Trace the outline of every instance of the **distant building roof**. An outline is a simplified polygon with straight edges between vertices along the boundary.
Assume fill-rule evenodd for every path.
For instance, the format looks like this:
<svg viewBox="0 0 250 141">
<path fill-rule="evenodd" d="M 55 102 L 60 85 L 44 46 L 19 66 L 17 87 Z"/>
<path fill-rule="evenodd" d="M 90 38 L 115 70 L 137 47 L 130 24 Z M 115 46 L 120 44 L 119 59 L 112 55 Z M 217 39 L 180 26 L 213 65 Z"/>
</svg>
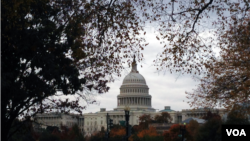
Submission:
<svg viewBox="0 0 250 141">
<path fill-rule="evenodd" d="M 165 106 L 163 110 L 159 111 L 162 112 L 171 112 L 175 110 L 172 110 L 170 106 Z"/>
<path fill-rule="evenodd" d="M 181 122 L 184 123 L 188 123 L 192 120 L 196 120 L 199 124 L 202 124 L 206 122 L 207 121 L 203 119 L 195 118 L 192 117 L 187 119 Z"/>
<path fill-rule="evenodd" d="M 164 110 L 166 109 L 159 111 L 161 112 L 168 112 L 175 111 L 170 109 L 168 110 Z"/>
</svg>

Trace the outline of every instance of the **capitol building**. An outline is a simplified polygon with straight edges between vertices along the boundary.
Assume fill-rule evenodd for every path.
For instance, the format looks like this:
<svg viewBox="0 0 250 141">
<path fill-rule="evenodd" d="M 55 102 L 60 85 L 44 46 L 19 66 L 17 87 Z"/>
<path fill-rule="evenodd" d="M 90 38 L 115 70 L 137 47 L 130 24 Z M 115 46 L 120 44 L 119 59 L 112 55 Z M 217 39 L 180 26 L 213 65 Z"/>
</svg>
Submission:
<svg viewBox="0 0 250 141">
<path fill-rule="evenodd" d="M 129 107 L 130 111 L 130 117 L 129 124 L 133 126 L 139 124 L 139 118 L 141 115 L 148 114 L 154 119 L 155 115 L 159 115 L 163 112 L 167 112 L 171 115 L 172 119 L 171 123 L 179 123 L 188 118 L 192 117 L 199 118 L 203 117 L 207 112 L 206 108 L 193 110 L 191 109 L 184 109 L 181 111 L 176 111 L 172 110 L 170 106 L 166 105 L 163 110 L 157 111 L 152 106 L 152 97 L 149 92 L 149 88 L 144 77 L 139 72 L 137 69 L 137 64 L 134 57 L 134 59 L 132 63 L 132 67 L 130 72 L 123 80 L 123 82 L 120 88 L 120 94 L 117 95 L 117 107 L 112 110 L 108 111 L 104 108 L 100 108 L 100 111 L 96 111 L 95 113 L 86 113 L 82 115 L 68 115 L 52 113 L 48 114 L 38 114 L 35 119 L 36 119 L 38 123 L 41 123 L 43 129 L 47 126 L 59 126 L 59 123 L 69 127 L 73 126 L 73 125 L 77 123 L 82 133 L 86 135 L 90 135 L 98 131 L 101 131 L 102 126 L 105 130 L 107 126 L 106 120 L 106 116 L 108 112 L 110 118 L 113 119 L 113 124 L 120 124 L 120 121 L 125 121 L 125 114 L 124 109 Z M 224 109 L 208 109 L 212 112 L 216 112 L 222 116 Z"/>
</svg>

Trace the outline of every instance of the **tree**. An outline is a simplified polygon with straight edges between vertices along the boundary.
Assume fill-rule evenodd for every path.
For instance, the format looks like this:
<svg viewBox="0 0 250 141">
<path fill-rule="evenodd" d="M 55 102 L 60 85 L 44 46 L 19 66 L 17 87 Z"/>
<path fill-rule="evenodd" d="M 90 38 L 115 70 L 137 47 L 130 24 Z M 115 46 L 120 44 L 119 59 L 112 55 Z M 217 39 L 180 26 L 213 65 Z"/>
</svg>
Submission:
<svg viewBox="0 0 250 141">
<path fill-rule="evenodd" d="M 43 138 L 40 139 L 46 140 L 48 138 L 56 139 L 66 141 L 83 141 L 85 140 L 83 134 L 81 133 L 79 128 L 78 125 L 74 124 L 76 125 L 74 125 L 70 128 L 69 128 L 65 126 L 61 126 L 61 130 L 59 132 L 58 128 L 55 127 L 51 128 L 53 127 L 46 128 L 48 129 L 42 133 L 45 134 L 46 138 L 41 137 Z M 42 136 L 44 135 L 40 135 Z"/>
<path fill-rule="evenodd" d="M 161 115 L 156 115 L 155 117 L 155 121 L 158 123 L 171 123 L 172 119 L 169 113 L 167 112 L 162 112 Z"/>
<path fill-rule="evenodd" d="M 13 135 L 10 139 L 10 141 L 25 141 L 23 140 L 27 141 L 30 140 L 32 141 L 36 139 L 34 138 L 33 137 L 34 133 L 35 135 L 34 130 L 32 126 L 32 123 L 29 117 L 25 117 L 28 119 L 22 121 L 18 119 L 15 119 L 12 125 L 13 128 L 11 128 Z"/>
<path fill-rule="evenodd" d="M 142 16 L 151 23 L 155 23 L 158 25 L 156 29 L 158 33 L 156 37 L 165 48 L 155 61 L 155 64 L 158 68 L 158 70 L 166 70 L 167 67 L 172 72 L 181 72 L 201 74 L 205 69 L 210 67 L 208 60 L 214 60 L 215 56 L 212 49 L 216 43 L 217 36 L 230 28 L 230 21 L 239 23 L 244 21 L 249 13 L 250 6 L 247 0 L 242 0 L 237 1 L 229 0 L 200 0 L 202 1 L 194 0 L 190 1 L 176 0 L 164 0 L 166 1 L 158 0 L 138 0 L 134 3 L 138 4 L 138 9 L 141 9 Z"/>
<path fill-rule="evenodd" d="M 177 136 L 180 134 L 180 125 L 176 124 L 173 124 L 168 131 L 165 131 L 163 132 L 164 140 L 169 141 L 177 141 L 181 139 Z"/>
<path fill-rule="evenodd" d="M 88 137 L 90 138 L 86 140 L 95 141 L 104 141 L 105 139 L 105 132 L 97 132 L 95 133 L 92 135 L 90 136 L 92 137 Z"/>
<path fill-rule="evenodd" d="M 138 5 L 138 9 L 141 9 L 142 16 L 150 22 L 158 24 L 156 28 L 157 38 L 163 46 L 164 48 L 154 61 L 158 71 L 164 71 L 168 70 L 171 72 L 183 74 L 186 73 L 203 77 L 201 80 L 201 85 L 194 92 L 189 98 L 192 99 L 190 103 L 191 106 L 204 107 L 214 107 L 218 104 L 229 109 L 237 102 L 243 102 L 249 99 L 249 53 L 249 22 L 250 8 L 249 1 L 245 0 L 233 1 L 235 0 L 192 0 L 188 1 L 178 0 L 138 0 L 136 4 Z M 218 58 L 214 49 L 222 50 L 221 51 Z M 240 34 L 233 34 L 237 32 Z"/>
<path fill-rule="evenodd" d="M 137 55 L 139 60 L 143 59 L 140 51 L 145 46 L 143 43 L 144 39 L 137 36 L 143 29 L 139 22 L 133 6 L 128 2 L 120 0 L 104 0 L 106 1 L 92 0 L 87 1 L 79 0 L 69 0 L 65 1 L 55 0 L 21 0 L 17 2 L 14 0 L 4 0 L 2 3 L 2 16 L 1 21 L 2 41 L 2 48 L 1 52 L 2 64 L 2 93 L 3 95 L 1 103 L 2 119 L 2 124 L 5 128 L 3 135 L 5 141 L 13 134 L 9 132 L 12 124 L 15 119 L 24 115 L 33 115 L 38 112 L 48 112 L 54 110 L 67 113 L 70 111 L 80 112 L 86 106 L 78 101 L 86 101 L 90 104 L 96 102 L 93 100 L 89 101 L 87 93 L 103 93 L 109 90 L 107 83 L 113 81 L 115 76 L 119 76 L 123 68 L 124 58 L 132 58 L 132 53 Z M 76 99 L 71 100 L 67 99 L 60 100 L 57 96 L 64 96 L 71 95 L 75 95 Z"/>
<path fill-rule="evenodd" d="M 114 141 L 118 140 L 122 140 L 126 134 L 126 129 L 124 127 L 120 127 L 119 126 L 112 128 L 110 132 L 110 137 L 111 139 L 109 140 L 114 140 Z"/>
<path fill-rule="evenodd" d="M 209 120 L 203 125 L 201 126 L 200 127 L 195 137 L 195 141 L 209 141 L 211 140 L 216 141 L 220 141 L 221 139 L 221 125 L 222 123 L 220 119 L 216 118 L 213 118 Z"/>
<path fill-rule="evenodd" d="M 139 118 L 139 130 L 142 130 L 150 128 L 149 127 L 149 122 L 150 124 L 153 120 L 149 114 L 143 114 L 145 115 L 141 115 Z"/>
<path fill-rule="evenodd" d="M 192 141 L 194 141 L 196 135 L 199 129 L 199 124 L 196 120 L 192 120 L 188 123 L 190 124 L 187 124 L 186 129 L 187 133 L 186 131 L 187 135 L 187 140 Z"/>
<path fill-rule="evenodd" d="M 149 129 L 145 129 L 140 131 L 140 133 L 139 131 L 137 135 L 139 138 L 143 138 L 147 136 L 150 137 L 154 137 L 159 136 L 158 133 L 157 133 L 155 128 L 153 127 L 149 127 Z"/>
<path fill-rule="evenodd" d="M 250 17 L 243 19 L 244 21 L 231 23 L 231 28 L 225 33 L 220 35 L 219 43 L 221 50 L 221 59 L 211 63 L 212 68 L 208 69 L 208 74 L 201 78 L 200 83 L 197 88 L 192 92 L 187 92 L 188 96 L 190 100 L 190 105 L 195 106 L 205 106 L 209 107 L 220 106 L 226 107 L 229 111 L 233 109 L 233 106 L 239 104 L 248 103 L 250 99 L 250 67 L 249 69 L 250 61 L 250 27 Z M 250 109 L 246 108 L 245 110 L 250 114 Z"/>
<path fill-rule="evenodd" d="M 250 124 L 249 117 L 249 116 L 248 112 L 246 112 L 249 107 L 249 104 L 248 107 L 242 107 L 242 105 L 234 105 L 233 109 L 227 114 L 227 119 L 225 123 L 226 124 L 230 124 L 245 125 Z"/>
<path fill-rule="evenodd" d="M 210 112 L 212 111 L 207 111 L 207 114 L 203 117 L 202 118 L 202 119 L 209 120 L 213 118 L 217 118 L 217 119 L 221 120 L 221 119 L 220 115 L 219 115 L 215 113 Z"/>
<path fill-rule="evenodd" d="M 40 137 L 39 141 L 60 141 L 60 138 L 57 136 L 48 132 L 43 132 Z"/>
</svg>

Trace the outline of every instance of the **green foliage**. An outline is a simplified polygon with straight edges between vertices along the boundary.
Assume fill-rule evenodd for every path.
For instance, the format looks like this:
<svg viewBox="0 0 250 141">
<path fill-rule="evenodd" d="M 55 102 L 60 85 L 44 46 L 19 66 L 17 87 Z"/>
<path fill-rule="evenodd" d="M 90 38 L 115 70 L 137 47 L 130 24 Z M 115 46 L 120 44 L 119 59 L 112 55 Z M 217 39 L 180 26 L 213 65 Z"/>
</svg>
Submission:
<svg viewBox="0 0 250 141">
<path fill-rule="evenodd" d="M 249 125 L 250 123 L 249 118 L 248 120 L 248 115 L 243 112 L 238 109 L 239 110 L 233 110 L 228 113 L 227 118 L 227 122 L 226 120 L 225 124 L 230 124 L 245 125 Z"/>
<path fill-rule="evenodd" d="M 222 121 L 220 119 L 216 118 L 213 118 L 209 120 L 203 125 L 201 126 L 200 127 L 195 137 L 195 141 L 220 141 L 221 139 L 221 127 Z"/>
</svg>

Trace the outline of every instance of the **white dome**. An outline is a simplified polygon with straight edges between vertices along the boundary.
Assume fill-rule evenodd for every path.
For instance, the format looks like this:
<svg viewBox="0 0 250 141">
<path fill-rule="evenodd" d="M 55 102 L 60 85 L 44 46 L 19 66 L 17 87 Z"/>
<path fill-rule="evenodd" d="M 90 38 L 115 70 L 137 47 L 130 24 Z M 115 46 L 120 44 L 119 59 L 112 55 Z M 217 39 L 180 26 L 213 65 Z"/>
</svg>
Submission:
<svg viewBox="0 0 250 141">
<path fill-rule="evenodd" d="M 132 63 L 132 67 L 131 71 L 123 80 L 123 82 L 120 88 L 120 93 L 117 97 L 117 106 L 116 110 L 125 110 L 123 109 L 127 107 L 125 106 L 129 106 L 131 110 L 141 110 L 154 111 L 156 110 L 151 107 L 151 95 L 149 95 L 149 88 L 146 83 L 145 79 L 137 70 L 137 65 L 135 59 L 135 55 Z"/>
<path fill-rule="evenodd" d="M 133 72 L 130 72 L 123 80 L 123 84 L 134 83 L 146 84 L 145 78 L 141 75 L 141 74 Z"/>
</svg>

